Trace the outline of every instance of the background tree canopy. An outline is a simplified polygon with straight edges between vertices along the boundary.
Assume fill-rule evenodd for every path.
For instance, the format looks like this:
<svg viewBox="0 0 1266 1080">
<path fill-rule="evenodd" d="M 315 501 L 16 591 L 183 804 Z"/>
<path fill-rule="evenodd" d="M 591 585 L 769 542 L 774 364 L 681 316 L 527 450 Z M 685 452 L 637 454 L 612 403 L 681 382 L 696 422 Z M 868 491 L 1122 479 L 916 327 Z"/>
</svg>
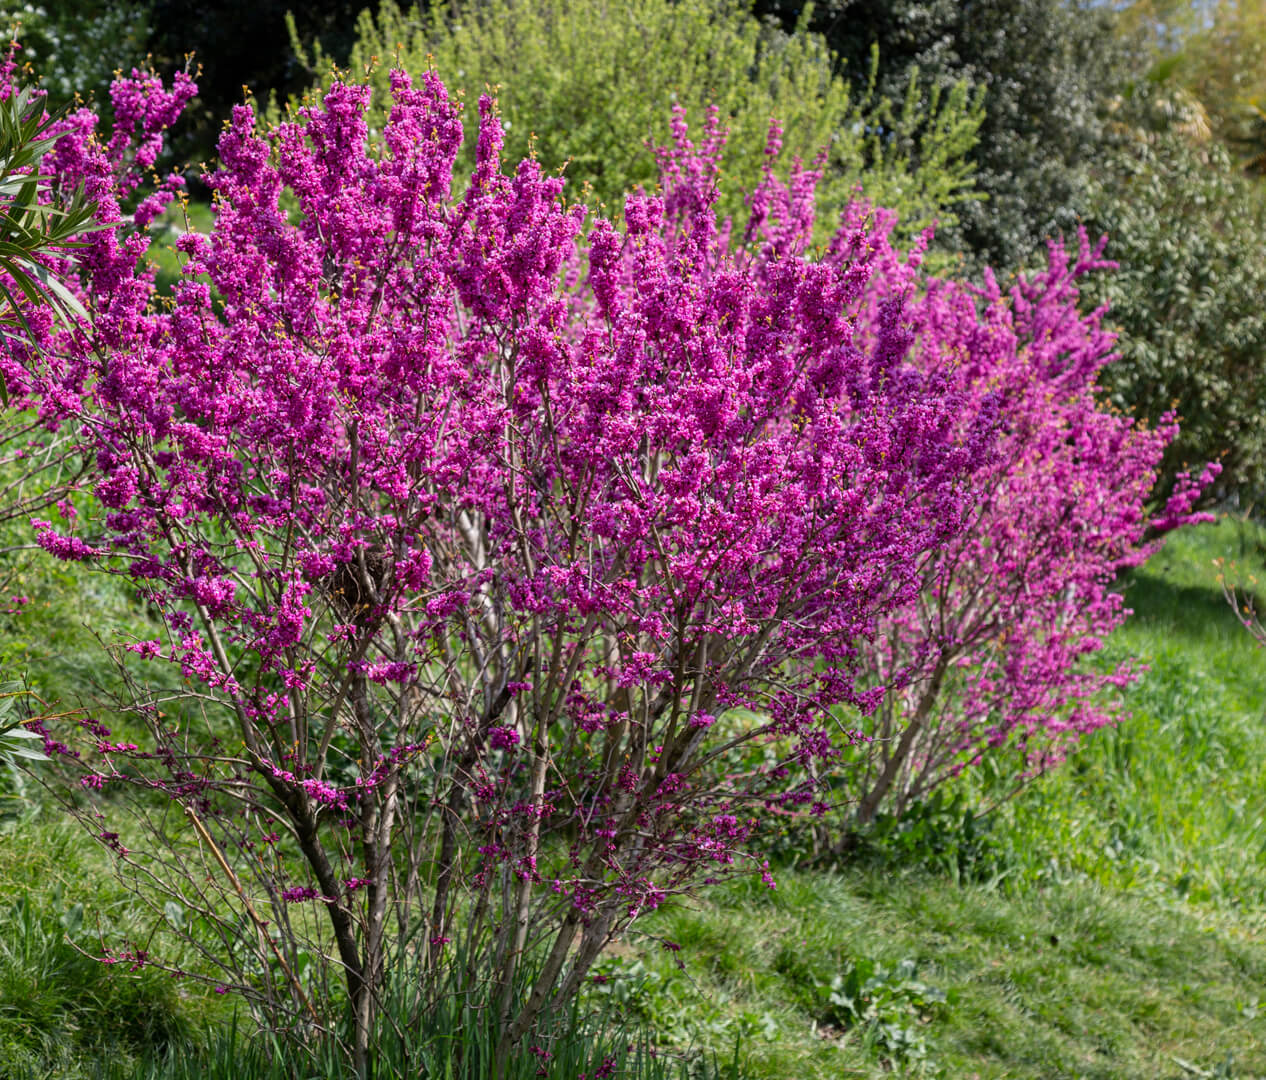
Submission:
<svg viewBox="0 0 1266 1080">
<path fill-rule="evenodd" d="M 1172 408 L 1180 412 L 1181 434 L 1166 452 L 1165 477 L 1211 458 L 1221 458 L 1226 472 L 1220 490 L 1260 491 L 1266 480 L 1266 367 L 1261 363 L 1266 343 L 1266 247 L 1266 216 L 1256 183 L 1234 172 L 1227 151 L 1217 144 L 1195 145 L 1181 135 L 1169 133 L 1149 138 L 1135 135 L 1097 180 L 1088 227 L 1111 237 L 1110 252 L 1121 268 L 1097 279 L 1092 294 L 1111 305 L 1110 320 L 1120 328 L 1118 347 L 1124 360 L 1105 369 L 1105 379 L 1115 403 L 1153 421 Z"/>
<path fill-rule="evenodd" d="M 205 4 L 195 0 L 136 0 L 133 27 L 144 30 L 139 58 L 121 63 L 116 48 L 96 50 L 94 54 L 108 64 L 107 73 L 140 61 L 148 53 L 160 71 L 169 72 L 184 67 L 190 54 L 199 68 L 199 98 L 186 117 L 176 142 L 177 155 L 197 160 L 211 157 L 222 124 L 233 104 L 241 101 L 244 89 L 261 96 L 299 91 L 308 79 L 291 48 L 287 14 L 292 11 L 298 39 L 309 47 L 317 42 L 334 57 L 345 58 L 352 47 L 356 16 L 373 0 L 315 0 L 296 5 L 292 0 L 227 0 Z M 73 0 L 77 4 L 118 13 L 119 5 Z M 58 25 L 70 23 L 77 17 L 61 13 Z"/>
<path fill-rule="evenodd" d="M 113 3 L 108 0 L 61 0 L 45 4 L 16 4 L 11 1 L 0 5 L 0 27 L 17 28 L 22 50 L 19 56 L 37 72 L 42 85 L 56 102 L 67 102 L 77 95 L 104 99 L 115 70 L 142 64 L 151 41 L 152 5 L 141 0 Z"/>
<path fill-rule="evenodd" d="M 941 229 L 938 243 L 950 250 L 962 250 L 972 264 L 1011 268 L 1030 256 L 1048 235 L 1070 232 L 1089 204 L 1089 166 L 1104 153 L 1106 109 L 1121 82 L 1121 72 L 1131 50 L 1113 31 L 1114 14 L 1107 5 L 1046 0 L 828 0 L 812 7 L 808 26 L 823 35 L 853 87 L 866 86 L 871 50 L 877 46 L 881 66 L 876 91 L 891 102 L 903 102 L 911 75 L 916 73 L 925 99 L 937 88 L 963 82 L 984 93 L 984 115 L 976 143 L 969 153 L 976 189 L 986 198 L 960 208 L 958 224 Z M 798 0 L 757 0 L 756 10 L 790 29 L 804 16 L 807 7 Z"/>
</svg>

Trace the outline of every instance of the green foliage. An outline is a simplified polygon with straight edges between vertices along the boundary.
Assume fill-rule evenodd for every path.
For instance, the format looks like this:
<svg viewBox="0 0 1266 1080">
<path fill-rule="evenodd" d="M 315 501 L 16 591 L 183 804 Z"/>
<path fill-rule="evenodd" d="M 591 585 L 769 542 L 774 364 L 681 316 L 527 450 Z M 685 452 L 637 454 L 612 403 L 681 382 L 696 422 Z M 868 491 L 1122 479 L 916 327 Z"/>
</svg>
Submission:
<svg viewBox="0 0 1266 1080">
<path fill-rule="evenodd" d="M 891 968 L 866 958 L 851 961 L 822 988 L 822 1016 L 826 1022 L 842 1028 L 859 1030 L 865 1044 L 873 1048 L 883 1057 L 904 1065 L 928 1062 L 928 1046 L 921 1026 L 931 1021 L 933 1012 L 948 1001 L 947 993 L 918 980 L 916 960 L 904 959 Z"/>
<path fill-rule="evenodd" d="M 1121 360 L 1107 367 L 1103 380 L 1115 404 L 1155 423 L 1167 409 L 1176 408 L 1183 427 L 1165 455 L 1160 491 L 1185 464 L 1199 469 L 1205 461 L 1221 459 L 1224 469 L 1218 488 L 1256 498 L 1266 485 L 1266 351 L 1266 193 L 1234 169 L 1225 151 L 1216 144 L 1196 145 L 1177 133 L 1148 137 L 1132 130 L 1120 152 L 1097 177 L 1087 228 L 1111 236 L 1107 254 L 1120 263 L 1120 271 L 1091 280 L 1088 301 L 1110 303 L 1109 322 L 1119 326 Z"/>
<path fill-rule="evenodd" d="M 438 6 L 424 15 L 386 0 L 376 15 L 363 12 L 349 65 L 355 74 L 369 70 L 379 117 L 386 100 L 389 68 L 397 65 L 417 76 L 432 66 L 451 89 L 462 89 L 470 103 L 488 87 L 495 87 L 506 132 L 506 158 L 513 162 L 534 153 L 547 169 L 566 167 L 570 197 L 604 204 L 607 215 L 621 212 L 625 192 L 657 182 L 655 158 L 645 143 L 667 145 L 673 105 L 685 106 L 691 125 L 700 125 L 708 103 L 716 103 L 730 128 L 722 209 L 733 214 L 762 173 L 770 117 L 777 117 L 783 128 L 784 153 L 810 160 L 824 148 L 829 157 L 818 205 L 819 219 L 829 224 L 860 182 L 871 200 L 898 210 L 909 233 L 938 219 L 950 222 L 970 195 L 970 170 L 964 162 L 981 119 L 980 97 L 951 82 L 922 95 L 912 74 L 908 97 L 878 98 L 866 91 L 866 60 L 860 89 L 853 93 L 835 73 L 823 38 L 805 31 L 783 35 L 752 17 L 748 0 L 573 0 L 495 0 Z M 327 60 L 317 49 L 312 67 L 324 75 Z M 468 135 L 473 135 L 474 109 L 468 109 Z"/>
<path fill-rule="evenodd" d="M 49 760 L 39 747 L 43 744 L 40 736 L 21 727 L 26 717 L 15 708 L 26 695 L 21 686 L 15 683 L 2 683 L 0 687 L 0 761 L 11 767 L 18 761 L 45 761 Z"/>
<path fill-rule="evenodd" d="M 38 73 L 41 85 L 57 105 L 68 103 L 78 96 L 93 95 L 104 101 L 115 71 L 144 66 L 151 3 L 113 0 L 62 0 L 41 4 L 9 2 L 0 5 L 0 27 L 16 26 L 21 47 L 20 57 Z"/>
<path fill-rule="evenodd" d="M 995 832 L 995 814 L 981 813 L 968 790 L 961 787 L 954 790 L 939 789 L 927 799 L 913 804 L 899 814 L 882 812 L 865 828 L 847 837 L 846 850 L 851 861 L 904 869 L 917 867 L 946 875 L 956 882 L 998 882 L 1008 874 L 1011 854 L 1008 843 Z"/>
<path fill-rule="evenodd" d="M 895 103 L 904 100 L 912 73 L 917 72 L 921 94 L 965 80 L 976 90 L 985 90 L 985 112 L 976 145 L 969 154 L 977 189 L 986 199 L 961 206 L 958 226 L 940 230 L 939 243 L 948 250 L 965 250 L 971 263 L 1011 269 L 1026 260 L 1048 234 L 1071 233 L 1088 203 L 1088 168 L 1105 152 L 1107 111 L 1134 62 L 1130 43 L 1113 35 L 1114 5 L 1074 0 L 825 0 L 813 7 L 810 26 L 824 34 L 855 88 L 865 86 L 865 59 L 877 44 L 881 65 L 876 88 L 879 95 Z M 757 12 L 773 15 L 788 29 L 803 17 L 801 0 L 758 0 Z"/>
<path fill-rule="evenodd" d="M 5 767 L 0 774 L 0 830 L 13 827 L 23 817 L 28 805 L 26 775 L 20 767 L 50 760 L 42 751 L 43 741 L 41 736 L 22 727 L 27 716 L 19 707 L 27 693 L 17 682 L 0 683 L 0 764 Z"/>
</svg>

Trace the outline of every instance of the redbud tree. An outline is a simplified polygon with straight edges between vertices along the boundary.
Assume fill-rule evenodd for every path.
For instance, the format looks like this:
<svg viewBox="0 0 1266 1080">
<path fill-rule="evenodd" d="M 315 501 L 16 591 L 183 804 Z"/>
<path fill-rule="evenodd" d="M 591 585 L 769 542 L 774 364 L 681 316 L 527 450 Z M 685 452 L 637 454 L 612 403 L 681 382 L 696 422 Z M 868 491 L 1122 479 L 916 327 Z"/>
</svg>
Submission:
<svg viewBox="0 0 1266 1080">
<path fill-rule="evenodd" d="M 969 477 L 965 525 L 919 564 L 919 589 L 881 616 L 877 632 L 859 641 L 859 670 L 868 686 L 887 688 L 876 709 L 853 718 L 854 738 L 839 745 L 840 758 L 808 765 L 818 782 L 802 783 L 785 802 L 810 804 L 817 815 L 842 802 L 864 826 L 883 808 L 898 814 L 965 768 L 990 759 L 1014 789 L 1062 760 L 1080 737 L 1120 717 L 1118 690 L 1140 674 L 1130 661 L 1109 670 L 1087 662 L 1126 617 L 1119 577 L 1154 553 L 1168 530 L 1208 517 L 1191 509 L 1219 466 L 1180 476 L 1158 514 L 1147 512 L 1166 448 L 1178 431 L 1172 416 L 1152 430 L 1106 405 L 1099 392 L 1098 375 L 1114 358 L 1114 336 L 1102 327 L 1103 308 L 1084 315 L 1078 309 L 1080 279 L 1114 268 L 1103 256 L 1106 239 L 1093 246 L 1082 232 L 1075 257 L 1060 243 L 1051 243 L 1046 271 L 1002 289 L 990 272 L 981 286 L 927 278 L 920 269 L 929 234 L 908 254 L 889 242 L 895 215 L 859 202 L 847 209 L 837 241 L 816 257 L 819 264 L 847 266 L 854 255 L 840 240 L 866 225 L 870 272 L 857 313 L 852 348 L 873 348 L 892 331 L 892 312 L 900 310 L 901 347 L 913 368 L 963 405 L 957 419 L 959 440 L 969 439 L 984 410 L 998 414 L 996 444 Z M 817 169 L 795 166 L 786 186 L 769 171 L 754 197 L 744 243 L 766 260 L 804 253 L 811 242 Z M 773 128 L 769 151 L 775 156 L 779 132 Z"/>
<path fill-rule="evenodd" d="M 1003 418 L 994 455 L 973 476 L 968 526 L 924 563 L 917 597 L 883 618 L 881 631 L 865 648 L 865 668 L 875 683 L 890 687 L 879 708 L 858 724 L 870 741 L 851 757 L 861 768 L 837 770 L 859 823 L 866 824 L 883 808 L 898 814 L 968 766 L 1016 755 L 1001 768 L 1005 794 L 1061 761 L 1080 738 L 1120 717 L 1119 689 L 1140 675 L 1138 665 L 1094 666 L 1088 661 L 1129 614 L 1120 591 L 1120 575 L 1153 555 L 1170 529 L 1209 517 L 1192 509 L 1219 469 L 1214 463 L 1197 475 L 1182 473 L 1156 513 L 1148 512 L 1166 448 L 1178 432 L 1172 416 L 1150 429 L 1107 405 L 1097 382 L 1103 367 L 1115 359 L 1114 336 L 1100 325 L 1105 309 L 1079 314 L 1079 280 L 1115 267 L 1102 256 L 1107 238 L 1092 246 L 1082 231 L 1076 252 L 1052 242 L 1046 271 L 1019 279 L 1005 292 L 989 272 L 981 289 L 939 280 L 913 291 L 918 259 L 905 260 L 879 239 L 889 225 L 881 213 L 871 233 L 880 250 L 868 287 L 870 312 L 876 313 L 896 295 L 908 295 L 903 318 L 916 340 L 912 360 L 925 375 L 941 374 L 966 402 L 965 421 L 988 399 Z"/>
<path fill-rule="evenodd" d="M 85 821 L 216 974 L 272 1017 L 329 1027 L 347 1001 L 356 1069 L 370 1069 L 372 1031 L 392 964 L 494 991 L 507 1052 L 547 1010 L 575 994 L 602 947 L 645 913 L 690 887 L 762 865 L 754 839 L 769 810 L 809 801 L 859 730 L 883 792 L 909 790 L 907 761 L 943 770 L 1035 727 L 1047 738 L 1080 692 L 1071 660 L 1121 613 L 1109 577 L 1140 552 L 1149 462 L 1167 438 L 1093 408 L 1093 377 L 1108 353 L 1096 317 L 1080 318 L 1066 261 L 1006 297 L 928 281 L 888 245 L 885 219 L 851 211 L 825 250 L 809 254 L 818 170 L 795 167 L 788 186 L 774 180 L 778 130 L 741 236 L 714 213 L 723 137 L 713 116 L 694 146 L 680 116 L 660 161 L 664 194 L 630 198 L 620 229 L 563 199 L 563 183 L 527 160 L 503 175 L 496 108 L 482 100 L 473 175 L 455 184 L 461 113 L 438 79 L 394 77 L 390 122 L 371 140 L 365 87 L 338 85 L 294 122 L 263 129 L 242 105 L 221 139 L 213 230 L 183 235 L 184 276 L 168 298 L 140 268 L 148 224 L 178 193 L 179 177 L 136 187 L 193 86 L 135 76 L 115 84 L 115 131 L 98 137 L 91 112 L 73 114 L 55 151 L 57 186 L 85 186 L 110 229 L 87 236 L 79 294 L 89 317 L 72 330 L 48 323 L 39 351 L 10 346 L 0 358 L 5 380 L 93 462 L 92 494 L 33 528 L 43 548 L 131 580 L 163 629 L 122 649 L 145 742 L 120 741 L 95 717 L 75 737 L 47 731 L 46 748 L 79 755 Z M 150 830 L 145 851 L 101 817 L 124 805 Z M 170 964 L 135 941 L 111 958 Z"/>
<path fill-rule="evenodd" d="M 453 184 L 461 115 L 438 79 L 395 77 L 390 122 L 372 142 L 364 118 L 368 89 L 340 84 L 296 121 L 261 131 L 250 106 L 238 107 L 220 142 L 213 230 L 183 235 L 184 278 L 163 298 L 142 263 L 147 225 L 178 193 L 179 177 L 135 187 L 192 87 L 135 76 L 114 85 L 115 131 L 97 137 L 91 112 L 71 116 L 54 153 L 58 185 L 85 185 L 110 229 L 89 235 L 81 260 L 84 320 L 73 331 L 46 326 L 41 351 L 7 349 L 4 378 L 92 457 L 93 489 L 58 522 L 32 521 L 41 547 L 133 581 L 163 632 L 124 647 L 145 743 L 116 741 L 99 718 L 81 722 L 86 747 L 48 731 L 47 748 L 78 754 L 83 786 L 106 794 L 79 811 L 153 901 L 203 953 L 220 986 L 242 993 L 271 1015 L 328 1026 L 336 1019 L 326 968 L 341 974 L 355 1029 L 350 1052 L 363 1075 L 390 959 L 463 974 L 499 995 L 504 1051 L 523 1038 L 543 1011 L 572 996 L 610 938 L 675 892 L 760 864 L 750 845 L 764 806 L 785 797 L 805 768 L 832 757 L 831 734 L 881 693 L 858 682 L 859 649 L 882 614 L 914 599 L 924 562 L 963 526 L 969 477 L 992 453 L 996 410 L 911 365 L 901 303 L 888 305 L 865 343 L 855 331 L 874 252 L 862 227 L 845 227 L 824 262 L 783 250 L 759 191 L 750 243 L 731 255 L 713 209 L 722 138 L 714 118 L 695 149 L 680 120 L 664 162 L 666 195 L 631 197 L 620 229 L 563 200 L 563 183 L 527 160 L 503 175 L 496 108 L 485 99 L 470 183 Z M 101 818 L 122 802 L 152 831 L 143 852 Z M 734 749 L 757 740 L 775 747 L 777 767 L 733 768 Z M 166 962 L 136 941 L 111 956 L 133 964 Z M 537 957 L 528 993 L 515 993 L 527 954 Z M 802 189 L 795 212 L 811 214 L 812 188 Z"/>
</svg>

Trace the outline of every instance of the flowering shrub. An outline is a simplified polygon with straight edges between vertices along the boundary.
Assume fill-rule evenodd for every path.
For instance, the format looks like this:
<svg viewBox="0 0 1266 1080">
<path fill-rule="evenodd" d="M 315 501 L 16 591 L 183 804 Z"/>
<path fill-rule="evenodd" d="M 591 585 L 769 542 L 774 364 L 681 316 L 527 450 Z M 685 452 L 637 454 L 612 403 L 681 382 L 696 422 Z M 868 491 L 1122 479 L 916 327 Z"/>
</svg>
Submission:
<svg viewBox="0 0 1266 1080">
<path fill-rule="evenodd" d="M 997 410 L 999 440 L 970 478 L 967 522 L 919 566 L 920 586 L 910 599 L 881 617 L 878 632 L 859 642 L 859 671 L 870 686 L 887 688 L 876 709 L 849 723 L 857 730 L 816 784 L 807 781 L 789 797 L 823 813 L 834 798 L 852 808 L 863 825 L 885 806 L 898 813 L 968 766 L 1018 750 L 1019 767 L 1004 766 L 1008 781 L 1018 785 L 1060 761 L 1081 736 L 1115 720 L 1118 713 L 1103 692 L 1136 679 L 1139 670 L 1128 662 L 1110 673 L 1088 669 L 1085 660 L 1129 614 L 1113 584 L 1122 572 L 1147 560 L 1170 529 L 1209 518 L 1193 508 L 1221 467 L 1211 463 L 1198 475 L 1180 474 L 1159 512 L 1147 512 L 1167 447 L 1178 431 L 1172 414 L 1152 430 L 1101 402 L 1097 377 L 1114 357 L 1114 336 L 1100 326 L 1104 310 L 1078 314 L 1078 282 L 1088 274 L 1113 268 L 1082 231 L 1075 260 L 1060 242 L 1051 244 L 1047 270 L 1003 292 L 990 272 L 980 288 L 922 276 L 924 242 L 905 255 L 890 244 L 893 213 L 858 203 L 845 213 L 840 237 L 866 224 L 871 270 L 855 324 L 855 344 L 875 348 L 889 332 L 891 312 L 899 306 L 910 363 L 927 379 L 940 380 L 946 394 L 964 403 L 958 439 L 969 440 L 983 410 Z M 769 261 L 805 251 L 813 235 L 813 192 L 819 172 L 796 166 L 786 187 L 767 170 L 744 239 Z M 848 266 L 853 253 L 836 240 L 818 265 Z M 776 154 L 779 131 L 772 129 L 770 155 Z"/>
<path fill-rule="evenodd" d="M 857 646 L 883 612 L 914 597 L 923 560 L 962 526 L 967 478 L 990 454 L 994 411 L 910 366 L 900 303 L 888 305 L 866 344 L 853 331 L 873 252 L 859 226 L 840 232 L 833 260 L 814 264 L 781 249 L 775 218 L 757 212 L 762 249 L 730 256 L 712 210 L 722 139 L 714 115 L 696 152 L 678 118 L 676 146 L 663 156 L 667 195 L 629 199 L 623 231 L 600 219 L 582 242 L 583 209 L 561 203 L 562 184 L 528 161 L 502 176 L 500 123 L 485 99 L 471 182 L 454 198 L 452 168 L 461 140 L 460 111 L 437 78 L 393 78 L 394 105 L 378 151 L 367 150 L 367 88 L 339 85 L 297 121 L 260 132 L 250 106 L 239 106 L 221 141 L 214 230 L 180 239 L 189 263 L 169 301 L 138 268 L 147 225 L 178 193 L 179 177 L 136 190 L 193 84 L 134 76 L 114 84 L 115 132 L 95 139 L 90 112 L 72 114 L 54 155 L 59 183 L 83 183 L 115 229 L 88 236 L 81 295 L 93 319 L 72 333 L 49 324 L 42 354 L 11 347 L 0 360 L 6 379 L 54 423 L 75 430 L 95 464 L 92 506 L 63 522 L 33 521 L 41 547 L 129 578 L 162 619 L 164 634 L 128 645 L 147 745 L 117 742 L 98 720 L 84 721 L 85 788 L 136 791 L 145 818 L 155 791 L 185 810 L 189 832 L 163 825 L 143 860 L 122 833 L 92 821 L 97 838 L 195 919 L 180 925 L 224 971 L 220 984 L 326 1024 L 331 1006 L 302 972 L 332 939 L 356 1021 L 355 1064 L 363 1073 L 388 954 L 416 946 L 439 968 L 458 940 L 470 973 L 503 988 L 505 1047 L 519 1041 L 549 1002 L 568 998 L 610 936 L 678 890 L 750 866 L 757 798 L 782 799 L 800 768 L 830 756 L 835 706 L 873 707 L 881 691 L 856 685 Z M 776 743 L 786 760 L 737 776 L 721 763 L 726 749 L 754 739 Z M 522 1006 L 510 994 L 525 949 L 540 946 L 544 965 Z M 812 188 L 801 188 L 796 210 L 811 224 Z"/>
<path fill-rule="evenodd" d="M 1058 763 L 1079 737 L 1113 721 L 1117 713 L 1102 692 L 1138 678 L 1138 669 L 1128 663 L 1108 672 L 1089 669 L 1084 661 L 1129 614 L 1113 584 L 1122 571 L 1147 560 L 1170 529 L 1209 517 L 1192 511 L 1201 492 L 1220 471 L 1215 463 L 1196 476 L 1181 474 L 1158 514 L 1146 510 L 1167 447 L 1178 431 L 1172 414 L 1151 430 L 1101 402 L 1097 378 L 1113 358 L 1114 337 L 1100 326 L 1103 309 L 1084 317 L 1077 312 L 1078 282 L 1088 273 L 1113 268 L 1082 231 L 1077 256 L 1053 242 L 1046 271 L 1003 292 L 990 274 L 979 291 L 951 282 L 932 282 L 904 307 L 916 345 L 915 362 L 926 375 L 943 374 L 967 402 L 993 401 L 1004 419 L 996 454 L 973 476 L 973 506 L 968 527 L 926 563 L 917 599 L 890 616 L 866 652 L 865 666 L 875 683 L 894 688 L 862 728 L 874 740 L 857 756 L 863 768 L 840 773 L 863 824 L 885 806 L 897 813 L 961 770 L 1006 747 L 1020 751 L 1022 764 L 1003 771 L 1017 784 Z M 880 241 L 881 252 L 871 281 L 871 312 L 912 288 L 918 260 L 904 263 Z"/>
<path fill-rule="evenodd" d="M 47 731 L 45 751 L 78 756 L 85 790 L 125 794 L 154 835 L 143 857 L 87 803 L 93 833 L 161 899 L 158 909 L 220 969 L 216 985 L 243 993 L 273 1015 L 329 1025 L 337 1005 L 320 970 L 332 947 L 355 1021 L 354 1064 L 363 1075 L 389 958 L 405 956 L 500 991 L 503 1054 L 576 989 L 610 938 L 675 892 L 761 865 L 751 842 L 764 809 L 806 802 L 841 753 L 832 735 L 876 708 L 887 682 L 916 687 L 921 663 L 955 643 L 936 623 L 932 638 L 910 614 L 962 587 L 956 565 L 979 565 L 977 584 L 1014 565 L 1006 533 L 979 534 L 1028 499 L 1007 472 L 1060 451 L 1059 423 L 1031 419 L 1076 403 L 1101 353 L 1097 321 L 1077 318 L 1061 267 L 1005 304 L 994 288 L 981 315 L 966 292 L 919 279 L 919 252 L 902 262 L 860 209 L 846 217 L 822 258 L 808 260 L 818 170 L 796 167 L 786 187 L 772 177 L 781 133 L 770 130 L 768 167 L 737 245 L 714 211 L 723 137 L 714 111 L 695 147 L 680 113 L 659 160 L 665 194 L 629 198 L 622 229 L 561 201 L 563 183 L 528 160 L 503 176 L 496 110 L 483 99 L 473 174 L 454 195 L 461 113 L 437 78 L 394 75 L 390 122 L 372 145 L 364 116 L 369 89 L 339 84 L 296 121 L 261 130 L 250 106 L 239 106 L 221 140 L 214 229 L 181 237 L 185 275 L 168 299 L 138 267 L 147 225 L 178 193 L 179 177 L 137 188 L 193 84 L 133 76 L 114 85 L 115 132 L 97 139 L 90 112 L 72 114 L 53 156 L 59 184 L 84 184 L 113 228 L 87 237 L 80 294 L 92 318 L 74 330 L 44 323 L 40 352 L 7 346 L 0 371 L 51 424 L 73 432 L 94 463 L 92 504 L 32 525 L 45 550 L 128 578 L 160 617 L 164 633 L 123 649 L 147 741 L 119 741 L 98 719 L 84 719 L 79 740 Z M 1075 469 L 1138 468 L 1155 440 L 1109 417 L 1061 429 L 1073 448 L 1061 490 L 1083 499 Z M 1112 505 L 1065 503 L 1090 536 L 1123 517 Z M 1056 341 L 1088 339 L 1062 382 Z M 541 962 L 526 999 L 513 992 L 529 949 Z M 1025 652 L 1006 671 L 1029 701 Z M 155 797 L 182 810 L 187 828 L 154 813 Z M 150 945 L 130 944 L 133 963 L 162 963 Z M 1117 610 L 1103 593 L 1096 627 Z"/>
</svg>

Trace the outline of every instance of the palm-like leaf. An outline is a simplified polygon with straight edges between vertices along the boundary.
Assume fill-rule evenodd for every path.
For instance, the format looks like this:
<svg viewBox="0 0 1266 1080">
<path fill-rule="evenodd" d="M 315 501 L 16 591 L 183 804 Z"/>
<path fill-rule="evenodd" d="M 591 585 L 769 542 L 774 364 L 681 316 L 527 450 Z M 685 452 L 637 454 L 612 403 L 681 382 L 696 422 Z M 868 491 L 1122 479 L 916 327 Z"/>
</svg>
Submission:
<svg viewBox="0 0 1266 1080">
<path fill-rule="evenodd" d="M 30 338 L 30 329 L 22 305 L 47 305 L 68 322 L 86 315 L 75 295 L 58 278 L 56 260 L 61 253 L 82 245 L 81 234 L 103 227 L 94 221 L 94 207 L 79 190 L 60 204 L 41 201 L 41 193 L 49 178 L 38 171 L 41 160 L 57 139 L 52 132 L 56 118 L 45 114 L 42 96 L 25 87 L 0 103 L 0 273 L 8 277 L 9 284 L 0 283 L 0 336 Z M 6 407 L 9 402 L 6 384 L 0 375 L 0 400 Z"/>
</svg>

